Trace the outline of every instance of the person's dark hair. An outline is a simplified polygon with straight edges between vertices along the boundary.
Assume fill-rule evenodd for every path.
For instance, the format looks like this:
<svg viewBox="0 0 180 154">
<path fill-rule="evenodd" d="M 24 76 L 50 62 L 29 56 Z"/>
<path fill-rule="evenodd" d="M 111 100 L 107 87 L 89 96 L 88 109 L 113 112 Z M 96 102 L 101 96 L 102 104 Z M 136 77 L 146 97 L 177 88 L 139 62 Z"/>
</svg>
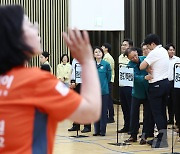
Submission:
<svg viewBox="0 0 180 154">
<path fill-rule="evenodd" d="M 130 48 L 127 48 L 125 52 L 124 51 L 124 56 L 127 56 L 128 58 L 128 56 L 132 51 L 136 51 L 137 53 L 137 48 L 132 48 L 134 47 Z"/>
<path fill-rule="evenodd" d="M 17 66 L 20 66 L 24 65 L 25 61 L 30 59 L 31 57 L 27 56 L 33 53 L 32 49 L 24 42 L 23 35 L 23 26 L 24 12 L 22 7 L 18 5 L 9 5 L 7 6 L 0 6 L 0 49 L 0 74 L 4 74 L 13 68 Z"/>
<path fill-rule="evenodd" d="M 67 59 L 67 62 L 69 62 L 69 58 L 67 54 L 63 54 L 61 57 L 60 61 L 62 62 L 63 59 L 66 55 Z"/>
<path fill-rule="evenodd" d="M 42 64 L 40 68 L 42 69 L 40 70 L 43 70 L 51 72 L 51 69 L 49 65 L 47 64 Z"/>
<path fill-rule="evenodd" d="M 133 41 L 131 39 L 127 38 L 123 40 L 124 43 L 124 41 L 128 42 L 130 47 L 133 47 Z"/>
<path fill-rule="evenodd" d="M 171 43 L 167 44 L 164 48 L 167 50 L 169 50 L 170 47 L 173 47 L 175 50 L 175 46 Z"/>
<path fill-rule="evenodd" d="M 149 44 L 149 45 L 153 43 L 155 43 L 157 45 L 161 44 L 160 43 L 160 39 L 158 35 L 154 34 L 148 34 L 145 39 L 144 42 L 145 45 Z"/>
<path fill-rule="evenodd" d="M 95 49 L 99 49 L 102 53 L 102 60 L 104 56 L 104 53 L 102 48 L 98 46 L 94 46 L 93 49 L 93 54 L 94 54 Z"/>
<path fill-rule="evenodd" d="M 141 44 L 141 48 L 145 45 L 146 45 L 143 41 Z"/>
<path fill-rule="evenodd" d="M 142 50 L 141 48 L 135 47 L 134 47 L 136 50 L 138 54 L 138 56 L 142 56 L 143 55 Z"/>
<path fill-rule="evenodd" d="M 48 59 L 50 54 L 46 51 L 45 50 L 42 54 L 46 59 L 48 56 Z"/>
<path fill-rule="evenodd" d="M 109 54 L 111 51 L 111 45 L 109 43 L 105 43 L 101 46 L 103 46 L 108 49 Z"/>
</svg>

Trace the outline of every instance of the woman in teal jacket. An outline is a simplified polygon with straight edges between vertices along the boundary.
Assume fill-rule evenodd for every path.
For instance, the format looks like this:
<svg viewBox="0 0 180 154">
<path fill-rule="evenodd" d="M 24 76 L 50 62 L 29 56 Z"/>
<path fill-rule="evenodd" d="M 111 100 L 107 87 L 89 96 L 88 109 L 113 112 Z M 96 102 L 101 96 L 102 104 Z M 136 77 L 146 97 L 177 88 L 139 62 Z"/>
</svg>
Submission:
<svg viewBox="0 0 180 154">
<path fill-rule="evenodd" d="M 103 60 L 102 61 L 104 54 L 103 50 L 99 47 L 94 47 L 93 52 L 96 63 L 98 73 L 101 87 L 102 101 L 102 110 L 100 120 L 95 123 L 94 126 L 95 134 L 92 135 L 95 136 L 105 136 L 106 134 L 107 117 L 107 113 L 109 97 L 109 89 L 108 85 L 111 79 L 111 68 L 109 63 Z"/>
<path fill-rule="evenodd" d="M 140 143 L 141 144 L 145 144 L 146 142 L 146 138 L 149 137 L 153 137 L 154 135 L 154 123 L 150 107 L 148 100 L 148 83 L 147 79 L 152 77 L 144 70 L 140 70 L 139 68 L 140 64 L 145 58 L 145 56 L 138 56 L 138 54 L 135 48 L 130 48 L 126 50 L 125 54 L 128 58 L 130 61 L 128 64 L 129 67 L 134 69 L 134 85 L 132 89 L 132 100 L 131 105 L 130 124 L 130 132 L 131 136 L 130 137 L 126 142 L 136 142 L 137 140 L 137 136 L 140 125 L 139 124 L 139 119 L 140 105 L 143 101 L 144 109 L 143 128 L 142 133 L 142 137 Z"/>
</svg>

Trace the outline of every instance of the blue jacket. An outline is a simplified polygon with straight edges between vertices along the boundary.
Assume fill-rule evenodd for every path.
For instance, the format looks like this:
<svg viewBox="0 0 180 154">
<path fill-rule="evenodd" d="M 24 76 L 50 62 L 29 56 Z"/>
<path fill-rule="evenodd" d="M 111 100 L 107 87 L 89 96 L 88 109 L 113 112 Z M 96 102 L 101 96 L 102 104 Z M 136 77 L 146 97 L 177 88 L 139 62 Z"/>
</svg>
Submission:
<svg viewBox="0 0 180 154">
<path fill-rule="evenodd" d="M 137 98 L 140 99 L 146 99 L 147 97 L 148 85 L 148 81 L 143 78 L 148 74 L 145 70 L 141 70 L 139 69 L 140 63 L 147 57 L 143 56 L 139 56 L 139 62 L 138 64 L 134 62 L 130 61 L 128 64 L 128 66 L 134 69 L 134 85 L 132 89 L 132 96 Z"/>
<path fill-rule="evenodd" d="M 109 94 L 109 89 L 108 85 L 111 79 L 111 68 L 109 63 L 103 60 L 101 60 L 100 64 L 96 64 L 98 72 L 100 82 L 101 86 L 101 91 L 102 95 Z"/>
</svg>

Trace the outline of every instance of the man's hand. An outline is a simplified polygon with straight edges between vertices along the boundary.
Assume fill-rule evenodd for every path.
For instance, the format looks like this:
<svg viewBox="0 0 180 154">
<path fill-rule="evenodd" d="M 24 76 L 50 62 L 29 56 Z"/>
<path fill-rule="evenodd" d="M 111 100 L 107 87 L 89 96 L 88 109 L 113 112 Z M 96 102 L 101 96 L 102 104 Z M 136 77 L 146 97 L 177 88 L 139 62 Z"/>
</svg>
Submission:
<svg viewBox="0 0 180 154">
<path fill-rule="evenodd" d="M 150 73 L 148 76 L 147 74 L 144 78 L 146 79 L 144 80 L 149 80 L 153 79 L 153 77 Z"/>
<path fill-rule="evenodd" d="M 150 66 L 146 68 L 146 71 L 151 74 L 152 74 L 153 70 L 152 70 L 151 66 Z"/>
</svg>

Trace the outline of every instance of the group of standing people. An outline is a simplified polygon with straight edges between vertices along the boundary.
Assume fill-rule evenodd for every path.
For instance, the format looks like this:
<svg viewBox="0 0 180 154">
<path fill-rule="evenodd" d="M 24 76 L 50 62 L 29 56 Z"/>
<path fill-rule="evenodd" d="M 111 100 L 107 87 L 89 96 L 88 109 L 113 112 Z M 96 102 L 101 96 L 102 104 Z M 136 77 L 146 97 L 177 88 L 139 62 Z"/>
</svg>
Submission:
<svg viewBox="0 0 180 154">
<path fill-rule="evenodd" d="M 95 61 L 100 82 L 101 87 L 102 101 L 102 106 L 101 117 L 99 121 L 93 124 L 95 129 L 94 128 L 95 133 L 92 135 L 97 136 L 105 136 L 106 134 L 106 127 L 107 123 L 111 123 L 115 122 L 114 119 L 114 110 L 112 98 L 111 96 L 112 88 L 114 80 L 114 60 L 110 54 L 111 49 L 111 45 L 107 43 L 104 43 L 101 48 L 97 46 L 93 48 L 93 54 Z M 69 58 L 67 54 L 63 54 L 61 58 L 61 63 L 57 65 L 57 78 L 62 82 L 68 87 L 75 90 L 77 93 L 81 93 L 80 92 L 81 83 L 77 83 L 76 80 L 75 73 L 76 65 L 80 64 L 79 63 L 76 59 L 73 59 L 72 64 L 72 66 L 69 62 Z M 43 65 L 48 65 L 50 66 L 48 62 L 48 56 L 49 56 L 48 52 L 44 52 L 40 55 L 41 69 Z M 68 131 L 76 131 L 80 130 L 80 124 L 74 122 L 72 128 L 69 128 Z M 86 124 L 88 125 L 84 125 L 84 129 L 80 132 L 84 133 L 91 132 L 91 124 Z"/>
<path fill-rule="evenodd" d="M 95 123 L 94 124 L 94 132 L 93 136 L 105 136 L 106 134 L 106 127 L 107 123 L 113 123 L 114 121 L 114 111 L 113 102 L 111 96 L 111 90 L 112 84 L 114 81 L 114 60 L 110 54 L 109 52 L 111 51 L 111 45 L 107 43 L 104 43 L 101 48 L 97 46 L 93 48 L 93 54 L 95 61 L 100 82 L 101 87 L 102 101 L 102 107 L 100 120 Z M 80 132 L 85 133 L 92 131 L 91 130 L 91 124 L 87 125 L 84 125 L 84 129 Z M 80 129 L 80 125 L 75 123 L 73 123 L 73 127 L 67 130 L 70 131 L 76 131 Z M 78 87 L 82 84 L 79 84 L 75 83 L 75 89 L 78 93 Z M 75 78 L 74 72 L 75 72 L 74 66 L 73 65 L 73 70 L 72 77 L 70 78 Z M 72 81 L 75 82 L 75 81 L 76 80 Z"/>
<path fill-rule="evenodd" d="M 37 28 L 28 18 L 24 13 L 22 6 L 16 5 L 11 6 L 0 6 L 0 44 L 1 48 L 0 53 L 0 153 L 6 154 L 11 153 L 17 154 L 20 153 L 52 153 L 55 134 L 58 121 L 68 119 L 76 123 L 85 124 L 94 123 L 95 129 L 94 136 L 106 136 L 107 115 L 114 112 L 108 112 L 110 87 L 109 85 L 113 80 L 112 64 L 103 60 L 104 53 L 103 48 L 96 47 L 92 50 L 88 34 L 86 31 L 81 32 L 75 28 L 75 30 L 69 29 L 68 35 L 63 32 L 63 37 L 68 47 L 70 48 L 72 56 L 81 64 L 82 70 L 82 79 L 83 83 L 79 92 L 79 94 L 67 87 L 69 84 L 69 79 L 65 76 L 57 78 L 49 73 L 36 68 L 30 68 L 26 67 L 27 62 L 34 56 L 40 55 L 42 64 L 47 63 L 44 65 L 49 65 L 47 61 L 49 54 L 42 52 L 39 34 Z M 158 134 L 156 138 L 147 142 L 154 148 L 167 147 L 167 125 L 166 110 L 167 100 L 170 99 L 173 103 L 175 110 L 172 110 L 175 114 L 176 125 L 180 128 L 180 117 L 179 106 L 180 88 L 173 88 L 173 75 L 167 73 L 171 73 L 175 62 L 179 62 L 179 58 L 174 56 L 175 48 L 173 45 L 168 45 L 166 50 L 160 44 L 160 40 L 158 36 L 154 34 L 150 34 L 145 38 L 144 43 L 151 52 L 145 57 L 138 56 L 138 51 L 132 48 L 132 41 L 128 40 L 124 40 L 121 49 L 122 53 L 119 58 L 119 64 L 128 65 L 134 69 L 134 84 L 133 88 L 127 87 L 120 87 L 120 96 L 124 119 L 124 128 L 117 132 L 122 133 L 129 132 L 131 135 L 127 142 L 132 142 L 136 141 L 139 126 L 138 121 L 138 109 L 141 101 L 145 102 L 144 108 L 144 112 L 143 132 L 146 140 L 154 131 L 148 127 L 147 120 L 151 114 L 147 114 L 151 111 L 154 123 L 152 128 L 156 125 L 158 130 Z M 68 61 L 68 57 L 62 57 L 62 68 L 64 67 L 64 63 Z M 173 115 L 169 120 L 174 123 Z M 142 140 L 142 144 L 147 141 Z"/>
<path fill-rule="evenodd" d="M 145 56 L 139 56 L 136 48 L 131 47 L 133 46 L 131 39 L 127 39 L 123 41 L 121 49 L 122 53 L 119 58 L 119 63 L 122 65 L 126 65 L 134 69 L 134 85 L 131 90 L 131 87 L 120 87 L 120 97 L 122 109 L 124 117 L 124 127 L 117 132 L 122 133 L 130 133 L 130 138 L 124 142 L 137 142 L 137 136 L 140 125 L 139 124 L 139 108 L 141 103 L 143 103 L 144 110 L 143 119 L 143 128 L 141 137 L 140 144 L 144 144 L 148 143 L 154 148 L 162 148 L 168 146 L 167 137 L 167 124 L 169 123 L 174 124 L 174 112 L 175 114 L 176 124 L 179 128 L 179 112 L 177 108 L 179 106 L 178 99 L 178 95 L 173 95 L 179 90 L 174 88 L 174 80 L 173 75 L 174 71 L 174 65 L 176 62 L 180 62 L 178 57 L 175 56 L 175 48 L 172 44 L 168 44 L 164 49 L 160 43 L 159 35 L 153 34 L 149 34 L 145 39 L 142 45 L 143 55 Z M 145 140 L 149 137 L 154 137 L 154 130 L 155 124 L 158 130 L 158 135 L 154 139 L 147 141 Z M 167 104 L 169 107 L 169 120 L 167 120 L 166 112 L 167 110 Z M 174 104 L 177 107 L 173 107 Z M 127 48 L 124 50 L 125 46 Z"/>
<path fill-rule="evenodd" d="M 164 49 L 160 44 L 160 40 L 158 36 L 154 34 L 149 34 L 141 45 L 142 53 L 138 49 L 133 47 L 133 41 L 130 39 L 124 39 L 121 46 L 121 53 L 119 57 L 119 64 L 123 66 L 133 68 L 134 72 L 134 87 L 124 86 L 119 88 L 119 92 L 124 121 L 124 127 L 117 133 L 126 133 L 130 134 L 130 138 L 124 141 L 127 142 L 136 142 L 140 126 L 139 117 L 140 109 L 140 105 L 143 104 L 143 126 L 140 144 L 145 144 L 147 143 L 156 148 L 168 146 L 167 141 L 167 124 L 174 124 L 174 116 L 178 127 L 178 114 L 176 114 L 177 98 L 174 94 L 178 92 L 178 89 L 174 89 L 173 67 L 176 62 L 180 62 L 180 58 L 175 55 L 175 48 L 173 44 L 167 44 Z M 105 43 L 100 47 L 93 47 L 93 53 L 101 85 L 102 103 L 102 111 L 100 120 L 94 124 L 94 136 L 105 136 L 107 123 L 114 123 L 114 111 L 113 102 L 111 97 L 112 87 L 114 80 L 114 59 L 110 54 L 111 48 L 111 44 Z M 74 58 L 71 66 L 69 63 L 69 58 L 67 54 L 61 56 L 61 64 L 58 64 L 57 69 L 57 78 L 63 82 L 67 86 L 75 90 L 76 92 L 80 93 L 80 89 L 81 83 L 75 83 L 75 64 L 80 63 Z M 147 137 L 154 137 L 154 131 L 155 125 L 159 132 L 158 137 L 146 142 Z M 73 123 L 73 126 L 67 131 L 75 131 L 80 130 L 80 124 Z M 91 131 L 91 124 L 84 125 L 84 129 L 80 132 L 86 133 Z M 168 107 L 169 121 L 166 117 L 167 105 Z"/>
</svg>

